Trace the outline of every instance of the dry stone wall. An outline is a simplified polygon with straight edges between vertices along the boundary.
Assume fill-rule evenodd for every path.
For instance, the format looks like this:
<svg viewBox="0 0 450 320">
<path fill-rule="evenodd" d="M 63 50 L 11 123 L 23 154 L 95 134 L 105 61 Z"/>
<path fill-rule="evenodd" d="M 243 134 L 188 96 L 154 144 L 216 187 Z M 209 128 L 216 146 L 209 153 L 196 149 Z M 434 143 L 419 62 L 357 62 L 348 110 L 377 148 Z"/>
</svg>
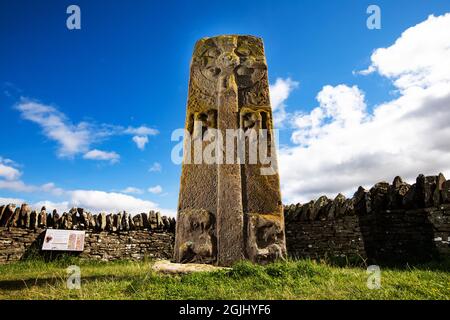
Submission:
<svg viewBox="0 0 450 320">
<path fill-rule="evenodd" d="M 290 205 L 285 207 L 287 249 L 290 256 L 317 258 L 354 257 L 377 263 L 408 263 L 427 261 L 438 258 L 450 257 L 450 181 L 441 174 L 437 176 L 429 176 L 419 175 L 414 184 L 410 185 L 402 181 L 401 177 L 396 177 L 392 184 L 385 182 L 378 183 L 368 191 L 360 187 L 351 199 L 347 199 L 340 193 L 334 200 L 323 196 L 316 200 L 303 204 Z"/>
<path fill-rule="evenodd" d="M 379 183 L 369 190 L 360 187 L 351 199 L 346 199 L 342 194 L 333 199 L 325 197 L 303 204 L 288 205 L 284 207 L 287 250 L 289 256 L 296 258 L 327 258 L 362 259 L 380 264 L 391 263 L 412 263 L 450 257 L 450 181 L 440 174 L 436 176 L 419 176 L 414 184 L 410 185 L 397 176 L 391 184 L 384 182 Z M 0 263 L 14 262 L 33 254 L 44 254 L 40 249 L 46 228 L 86 230 L 85 251 L 79 255 L 84 258 L 105 260 L 126 259 L 140 260 L 146 257 L 160 259 L 171 259 L 173 255 L 175 220 L 153 212 L 132 216 L 124 212 L 117 214 L 92 214 L 79 208 L 60 215 L 55 211 L 50 214 L 44 208 L 38 213 L 25 204 L 19 207 L 12 205 L 0 206 Z"/>
<path fill-rule="evenodd" d="M 161 215 L 157 212 L 152 211 L 132 216 L 125 212 L 114 214 L 92 214 L 80 208 L 73 208 L 67 213 L 60 215 L 55 211 L 47 213 L 44 206 L 38 214 L 26 204 L 16 207 L 13 203 L 5 206 L 0 206 L 0 263 L 14 262 L 36 254 L 47 256 L 59 254 L 54 252 L 50 253 L 40 251 L 46 228 L 73 230 L 86 230 L 85 249 L 82 253 L 73 253 L 83 258 L 103 260 L 107 261 L 121 259 L 141 260 L 145 258 L 170 259 L 172 256 L 174 241 L 175 219 Z"/>
</svg>

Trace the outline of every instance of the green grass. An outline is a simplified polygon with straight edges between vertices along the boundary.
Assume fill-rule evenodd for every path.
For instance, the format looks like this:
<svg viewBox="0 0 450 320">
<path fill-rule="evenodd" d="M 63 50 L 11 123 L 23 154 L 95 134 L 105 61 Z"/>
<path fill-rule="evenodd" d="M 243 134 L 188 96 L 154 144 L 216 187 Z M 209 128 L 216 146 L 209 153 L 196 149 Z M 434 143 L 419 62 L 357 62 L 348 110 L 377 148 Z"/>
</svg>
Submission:
<svg viewBox="0 0 450 320">
<path fill-rule="evenodd" d="M 235 265 L 232 270 L 176 276 L 160 275 L 151 271 L 152 261 L 138 262 L 123 261 L 115 262 L 99 262 L 85 261 L 72 258 L 67 258 L 47 263 L 41 260 L 31 260 L 0 266 L 0 299 L 446 299 L 450 299 L 450 262 L 443 262 L 439 264 L 403 269 L 382 269 L 381 289 L 371 290 L 366 287 L 367 276 L 365 268 L 348 266 L 342 267 L 323 262 L 317 262 L 306 260 L 279 262 L 265 266 L 259 266 L 244 262 Z M 66 288 L 66 267 L 74 264 L 80 266 L 82 281 L 81 290 L 70 290 Z"/>
</svg>

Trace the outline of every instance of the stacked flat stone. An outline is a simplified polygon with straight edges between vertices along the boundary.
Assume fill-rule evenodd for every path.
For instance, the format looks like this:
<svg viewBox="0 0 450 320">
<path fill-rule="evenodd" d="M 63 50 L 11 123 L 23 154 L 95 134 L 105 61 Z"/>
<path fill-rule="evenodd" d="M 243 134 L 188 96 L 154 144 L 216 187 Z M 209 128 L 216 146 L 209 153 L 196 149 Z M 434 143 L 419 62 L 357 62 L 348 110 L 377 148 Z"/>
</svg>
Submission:
<svg viewBox="0 0 450 320">
<path fill-rule="evenodd" d="M 94 214 L 81 208 L 72 208 L 69 212 L 65 212 L 61 215 L 55 210 L 51 213 L 47 213 L 46 207 L 42 207 L 39 212 L 32 210 L 30 206 L 25 203 L 19 207 L 14 204 L 4 205 L 0 206 L 0 227 L 13 227 L 30 229 L 47 228 L 73 230 L 89 230 L 115 232 L 135 230 L 164 231 L 174 232 L 175 228 L 175 219 L 171 217 L 163 216 L 158 212 L 152 211 L 135 215 L 132 215 L 124 211 L 116 214 L 107 214 L 103 212 L 98 214 Z"/>
<path fill-rule="evenodd" d="M 421 174 L 418 176 L 415 183 L 411 185 L 403 181 L 401 177 L 397 176 L 390 185 L 388 182 L 380 182 L 374 185 L 371 189 L 367 190 L 360 186 L 351 199 L 347 199 L 343 194 L 338 194 L 334 199 L 330 199 L 325 196 L 321 196 L 317 200 L 302 204 L 293 204 L 284 207 L 285 220 L 294 221 L 308 221 L 332 219 L 355 215 L 360 215 L 391 210 L 406 210 L 436 207 L 445 204 L 450 204 L 450 180 L 447 180 L 442 173 L 436 176 L 425 176 Z"/>
</svg>

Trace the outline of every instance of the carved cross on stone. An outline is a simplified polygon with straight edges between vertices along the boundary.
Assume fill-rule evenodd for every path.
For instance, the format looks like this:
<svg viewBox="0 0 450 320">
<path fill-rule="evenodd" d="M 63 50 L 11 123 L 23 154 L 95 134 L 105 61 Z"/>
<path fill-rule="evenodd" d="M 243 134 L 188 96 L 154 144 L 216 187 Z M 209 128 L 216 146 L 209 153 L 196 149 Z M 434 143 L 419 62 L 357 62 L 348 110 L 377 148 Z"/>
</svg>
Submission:
<svg viewBox="0 0 450 320">
<path fill-rule="evenodd" d="M 267 165 L 263 163 L 224 162 L 215 164 L 197 163 L 183 163 L 180 189 L 174 259 L 178 262 L 202 262 L 228 266 L 244 258 L 259 263 L 265 263 L 285 256 L 285 243 L 283 209 L 281 201 L 278 173 L 262 176 L 261 169 Z M 267 69 L 262 40 L 252 36 L 225 35 L 212 38 L 205 38 L 198 41 L 195 47 L 191 66 L 186 121 L 186 129 L 198 139 L 204 137 L 205 131 L 214 127 L 222 137 L 226 137 L 229 129 L 245 132 L 252 130 L 267 129 L 269 145 L 274 145 L 273 138 Z M 193 145 L 185 141 L 185 155 L 192 152 Z M 226 159 L 226 147 L 218 150 L 222 155 L 222 159 Z M 210 142 L 204 140 L 201 143 L 205 148 Z M 249 151 L 245 150 L 245 157 L 247 160 Z"/>
</svg>

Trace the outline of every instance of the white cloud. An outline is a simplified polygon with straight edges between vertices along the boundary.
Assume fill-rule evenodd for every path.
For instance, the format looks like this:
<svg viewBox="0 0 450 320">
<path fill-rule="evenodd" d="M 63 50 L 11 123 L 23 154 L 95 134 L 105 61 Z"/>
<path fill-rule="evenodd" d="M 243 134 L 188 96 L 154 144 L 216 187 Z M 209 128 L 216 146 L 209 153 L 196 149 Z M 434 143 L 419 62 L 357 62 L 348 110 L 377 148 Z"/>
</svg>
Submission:
<svg viewBox="0 0 450 320">
<path fill-rule="evenodd" d="M 5 179 L 8 180 L 16 180 L 21 176 L 21 172 L 17 169 L 13 167 L 14 163 L 12 160 L 6 159 L 4 159 L 0 157 L 0 177 Z"/>
<path fill-rule="evenodd" d="M 418 173 L 433 174 L 441 172 L 450 176 L 450 14 L 438 17 L 430 16 L 427 20 L 405 31 L 391 47 L 374 50 L 371 66 L 367 70 L 371 71 L 376 70 L 379 74 L 392 80 L 399 93 L 399 97 L 374 107 L 372 111 L 367 109 L 364 94 L 358 87 L 345 85 L 331 86 L 324 86 L 317 96 L 319 106 L 307 114 L 296 114 L 293 119 L 294 129 L 291 139 L 296 145 L 282 149 L 279 156 L 282 191 L 285 202 L 307 201 L 323 194 L 334 196 L 339 192 L 344 192 L 350 195 L 355 191 L 358 185 L 369 186 L 384 179 L 390 181 L 398 174 L 412 182 Z"/>
<path fill-rule="evenodd" d="M 82 207 L 95 212 L 101 211 L 112 212 L 116 212 L 124 210 L 130 213 L 135 213 L 148 212 L 149 210 L 153 210 L 158 207 L 157 204 L 150 201 L 144 200 L 120 193 L 99 191 L 95 190 L 75 190 L 70 192 L 70 204 L 77 207 Z"/>
<path fill-rule="evenodd" d="M 408 29 L 399 37 L 393 45 L 387 48 L 379 48 L 371 56 L 372 63 L 371 67 L 376 70 L 383 76 L 387 77 L 393 80 L 396 87 L 403 91 L 415 87 L 426 88 L 441 83 L 448 83 L 450 79 L 450 13 L 440 16 L 429 16 L 427 20 Z"/>
<path fill-rule="evenodd" d="M 18 205 L 24 203 L 25 201 L 23 199 L 19 198 L 1 197 L 0 198 L 0 205 L 14 204 Z"/>
<path fill-rule="evenodd" d="M 149 172 L 161 172 L 162 168 L 161 164 L 157 162 L 155 162 L 155 164 L 154 162 L 150 168 L 149 167 Z"/>
<path fill-rule="evenodd" d="M 133 135 L 133 140 L 140 149 L 144 149 L 145 145 L 148 141 L 148 136 L 158 135 L 158 130 L 146 126 L 132 127 L 130 126 L 126 128 L 121 126 L 106 124 L 97 124 L 84 121 L 77 124 L 72 123 L 68 117 L 54 107 L 47 105 L 25 98 L 21 98 L 20 102 L 13 107 L 21 113 L 22 118 L 38 124 L 42 129 L 44 135 L 49 139 L 57 142 L 58 146 L 57 155 L 60 157 L 71 157 L 88 152 L 93 144 L 101 142 L 108 137 L 122 135 Z M 101 156 L 98 160 L 104 160 Z M 88 160 L 93 158 L 84 158 Z"/>
<path fill-rule="evenodd" d="M 50 193 L 57 196 L 63 195 L 65 191 L 61 188 L 57 187 L 56 186 L 54 183 L 50 182 L 45 184 L 40 187 L 40 190 L 44 192 Z"/>
<path fill-rule="evenodd" d="M 277 127 L 281 127 L 283 124 L 283 122 L 288 116 L 285 109 L 285 102 L 288 97 L 293 90 L 298 87 L 299 83 L 289 78 L 285 79 L 277 78 L 274 85 L 270 85 L 270 96 L 274 119 L 275 125 Z"/>
<path fill-rule="evenodd" d="M 67 211 L 73 207 L 82 207 L 95 213 L 102 211 L 114 213 L 124 210 L 132 214 L 147 212 L 151 210 L 159 211 L 163 214 L 175 216 L 176 212 L 170 209 L 159 208 L 158 204 L 150 201 L 141 199 L 125 194 L 126 193 L 142 194 L 143 190 L 133 187 L 128 187 L 120 193 L 95 190 L 66 190 L 57 187 L 54 183 L 50 182 L 39 186 L 27 184 L 20 180 L 0 180 L 0 189 L 23 193 L 44 193 L 52 195 L 62 199 L 62 201 L 54 202 L 56 201 L 47 200 L 31 203 L 31 206 L 39 211 L 43 205 L 49 211 L 56 209 L 61 213 Z M 0 197 L 0 205 L 11 203 L 20 204 L 28 201 L 21 198 L 14 198 Z M 152 189 L 156 193 L 162 192 L 161 186 L 157 186 Z M 13 164 L 14 162 L 10 160 L 5 162 Z M 6 161 L 0 157 L 1 162 Z"/>
<path fill-rule="evenodd" d="M 40 189 L 36 186 L 30 185 L 25 184 L 23 181 L 17 180 L 0 180 L 0 189 L 11 190 L 9 191 L 20 192 L 35 192 L 39 190 Z"/>
<path fill-rule="evenodd" d="M 65 212 L 68 212 L 73 206 L 70 205 L 68 201 L 59 202 L 55 202 L 47 200 L 43 201 L 39 201 L 34 203 L 29 204 L 35 210 L 41 210 L 42 206 L 46 208 L 46 212 L 49 213 L 56 209 L 59 214 L 61 214 Z"/>
<path fill-rule="evenodd" d="M 92 137 L 89 126 L 86 122 L 82 122 L 77 125 L 70 123 L 64 114 L 60 112 L 53 107 L 22 98 L 23 99 L 14 107 L 21 112 L 21 116 L 25 119 L 36 123 L 41 126 L 44 133 L 48 138 L 55 141 L 59 144 L 58 155 L 62 157 L 69 157 L 87 150 L 91 142 Z"/>
<path fill-rule="evenodd" d="M 140 189 L 135 187 L 128 187 L 126 188 L 121 191 L 122 193 L 131 194 L 142 194 L 143 192 L 144 191 Z"/>
<path fill-rule="evenodd" d="M 145 148 L 145 146 L 148 142 L 148 137 L 146 136 L 133 136 L 132 140 L 136 143 L 137 147 L 141 150 L 144 150 Z"/>
<path fill-rule="evenodd" d="M 159 185 L 158 185 L 148 188 L 148 192 L 155 194 L 158 194 L 162 193 L 163 190 L 161 186 Z"/>
<path fill-rule="evenodd" d="M 136 128 L 134 127 L 129 127 L 123 131 L 126 134 L 142 136 L 150 136 L 159 134 L 159 131 L 155 129 L 147 127 L 148 126 L 141 126 Z"/>
<path fill-rule="evenodd" d="M 93 160 L 110 161 L 111 163 L 115 163 L 119 161 L 120 157 L 120 155 L 113 151 L 111 152 L 102 151 L 97 149 L 93 149 L 95 150 L 91 150 L 83 155 L 83 159 Z"/>
</svg>

